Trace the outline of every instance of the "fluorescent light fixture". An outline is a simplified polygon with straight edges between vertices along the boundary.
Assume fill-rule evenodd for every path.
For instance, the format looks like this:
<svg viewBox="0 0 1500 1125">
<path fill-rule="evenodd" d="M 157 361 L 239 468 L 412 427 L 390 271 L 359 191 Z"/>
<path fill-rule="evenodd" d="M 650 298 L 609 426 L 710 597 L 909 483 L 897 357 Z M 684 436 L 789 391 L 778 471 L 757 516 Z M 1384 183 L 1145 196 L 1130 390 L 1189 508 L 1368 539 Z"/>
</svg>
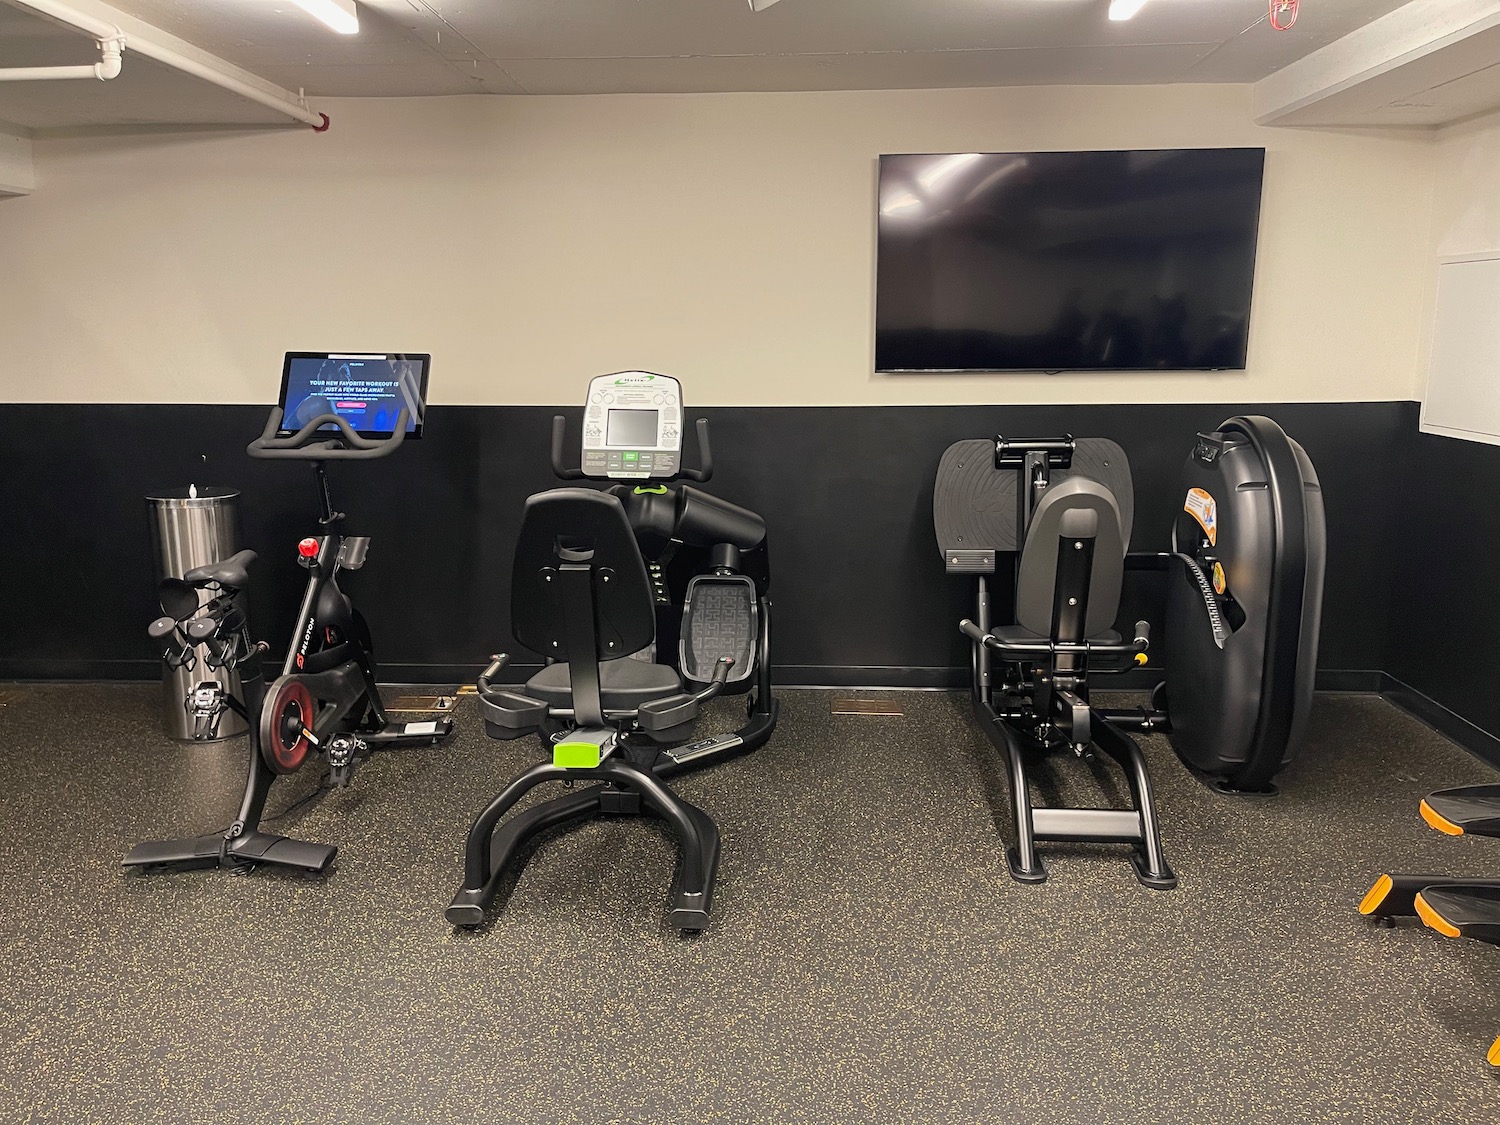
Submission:
<svg viewBox="0 0 1500 1125">
<path fill-rule="evenodd" d="M 1111 21 L 1124 21 L 1133 18 L 1144 6 L 1147 0 L 1111 0 L 1108 16 Z"/>
<path fill-rule="evenodd" d="M 779 1 L 777 0 L 749 0 L 749 5 L 753 12 L 759 12 L 768 8 Z"/>
<path fill-rule="evenodd" d="M 338 33 L 348 35 L 356 34 L 359 29 L 358 17 L 354 0 L 293 0 L 297 5 Z"/>
</svg>

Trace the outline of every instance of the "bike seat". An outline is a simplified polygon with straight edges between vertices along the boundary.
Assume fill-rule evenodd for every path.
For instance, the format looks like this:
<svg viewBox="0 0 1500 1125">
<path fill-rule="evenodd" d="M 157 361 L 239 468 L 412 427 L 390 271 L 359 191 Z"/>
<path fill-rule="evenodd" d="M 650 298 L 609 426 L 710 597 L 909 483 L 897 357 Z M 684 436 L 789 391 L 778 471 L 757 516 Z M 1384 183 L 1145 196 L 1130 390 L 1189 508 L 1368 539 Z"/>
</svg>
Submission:
<svg viewBox="0 0 1500 1125">
<path fill-rule="evenodd" d="M 226 559 L 189 570 L 184 576 L 184 580 L 195 587 L 215 582 L 221 588 L 233 591 L 243 590 L 249 584 L 248 565 L 258 557 L 254 551 L 244 550 Z"/>
</svg>

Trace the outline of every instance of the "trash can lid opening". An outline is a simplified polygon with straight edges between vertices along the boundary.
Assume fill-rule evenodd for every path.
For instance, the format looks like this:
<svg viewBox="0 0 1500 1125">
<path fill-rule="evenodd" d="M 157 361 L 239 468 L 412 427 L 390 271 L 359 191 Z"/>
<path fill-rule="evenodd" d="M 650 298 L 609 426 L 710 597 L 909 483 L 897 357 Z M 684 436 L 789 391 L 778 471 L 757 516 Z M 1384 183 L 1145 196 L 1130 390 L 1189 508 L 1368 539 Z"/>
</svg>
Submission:
<svg viewBox="0 0 1500 1125">
<path fill-rule="evenodd" d="M 239 495 L 239 490 L 223 486 L 209 485 L 200 485 L 192 486 L 185 485 L 176 487 L 153 490 L 147 496 L 148 501 L 155 503 L 167 503 L 190 506 L 198 502 L 210 502 L 233 498 Z"/>
</svg>

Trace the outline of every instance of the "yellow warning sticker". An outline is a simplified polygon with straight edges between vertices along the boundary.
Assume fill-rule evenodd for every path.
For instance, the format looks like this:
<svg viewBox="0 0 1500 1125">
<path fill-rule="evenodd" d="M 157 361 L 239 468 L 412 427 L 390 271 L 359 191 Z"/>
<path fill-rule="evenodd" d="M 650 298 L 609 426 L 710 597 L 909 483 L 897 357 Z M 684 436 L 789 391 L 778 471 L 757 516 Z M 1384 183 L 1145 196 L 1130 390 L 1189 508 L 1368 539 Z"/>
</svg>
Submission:
<svg viewBox="0 0 1500 1125">
<path fill-rule="evenodd" d="M 1222 565 L 1217 561 L 1215 561 L 1212 568 L 1212 583 L 1216 594 L 1223 596 L 1227 587 L 1227 582 Z"/>
<path fill-rule="evenodd" d="M 1185 502 L 1185 510 L 1193 516 L 1205 533 L 1210 545 L 1216 545 L 1217 529 L 1217 507 L 1215 499 L 1206 490 L 1195 487 L 1188 491 Z"/>
</svg>

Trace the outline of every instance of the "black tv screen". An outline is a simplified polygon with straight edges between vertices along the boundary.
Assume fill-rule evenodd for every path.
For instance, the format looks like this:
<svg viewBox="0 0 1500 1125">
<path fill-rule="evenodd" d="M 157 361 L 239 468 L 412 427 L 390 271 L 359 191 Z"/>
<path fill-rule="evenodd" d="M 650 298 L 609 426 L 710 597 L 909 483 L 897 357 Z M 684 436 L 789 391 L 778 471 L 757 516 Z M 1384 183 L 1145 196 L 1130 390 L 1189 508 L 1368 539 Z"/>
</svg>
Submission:
<svg viewBox="0 0 1500 1125">
<path fill-rule="evenodd" d="M 1245 366 L 1264 159 L 1262 148 L 919 155 L 886 155 L 879 158 L 876 365 L 878 371 L 1131 370 L 1241 369 Z"/>
</svg>

